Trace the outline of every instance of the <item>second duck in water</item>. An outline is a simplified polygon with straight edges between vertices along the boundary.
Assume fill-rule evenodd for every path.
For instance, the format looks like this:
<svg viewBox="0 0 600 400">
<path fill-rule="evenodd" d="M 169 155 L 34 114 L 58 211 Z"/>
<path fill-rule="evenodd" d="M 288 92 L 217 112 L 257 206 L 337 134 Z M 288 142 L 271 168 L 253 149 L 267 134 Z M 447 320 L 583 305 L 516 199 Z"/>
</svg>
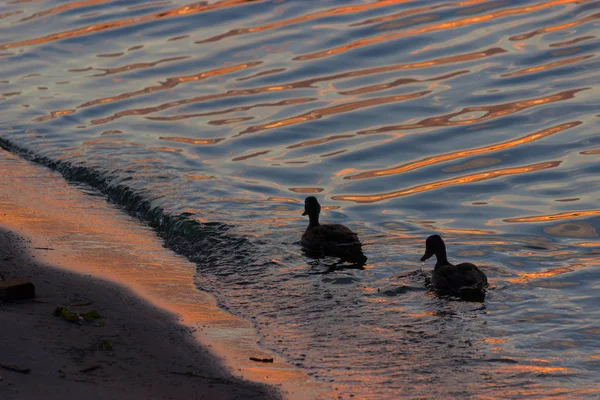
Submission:
<svg viewBox="0 0 600 400">
<path fill-rule="evenodd" d="M 314 257 L 327 256 L 339 257 L 344 261 L 363 264 L 367 261 L 362 251 L 362 245 L 356 233 L 343 225 L 337 224 L 319 224 L 319 216 L 321 207 L 318 201 L 313 195 L 305 199 L 305 207 L 303 216 L 309 215 L 309 224 L 301 239 L 301 243 L 307 254 Z"/>
<path fill-rule="evenodd" d="M 426 239 L 426 250 L 421 260 L 423 262 L 435 254 L 437 259 L 435 267 L 432 273 L 431 283 L 434 289 L 440 294 L 457 296 L 465 300 L 472 301 L 483 301 L 485 298 L 485 291 L 488 285 L 487 277 L 481 270 L 471 263 L 463 263 L 456 265 L 450 264 L 447 259 L 445 243 L 439 235 L 432 235 Z"/>
</svg>

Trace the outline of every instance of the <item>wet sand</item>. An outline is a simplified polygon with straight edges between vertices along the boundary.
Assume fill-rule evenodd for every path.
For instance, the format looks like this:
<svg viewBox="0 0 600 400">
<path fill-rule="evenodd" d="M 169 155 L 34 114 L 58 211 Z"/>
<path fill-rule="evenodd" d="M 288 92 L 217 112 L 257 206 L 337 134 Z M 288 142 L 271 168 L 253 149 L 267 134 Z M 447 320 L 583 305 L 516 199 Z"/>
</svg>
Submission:
<svg viewBox="0 0 600 400">
<path fill-rule="evenodd" d="M 9 277 L 12 269 L 19 268 L 19 278 L 29 278 L 25 272 L 32 268 L 26 261 L 33 259 L 40 265 L 46 265 L 60 272 L 59 276 L 85 277 L 89 281 L 102 282 L 102 287 L 119 287 L 124 295 L 107 295 L 108 300 L 115 298 L 106 308 L 123 308 L 123 320 L 135 321 L 147 313 L 136 312 L 128 304 L 140 302 L 150 309 L 161 310 L 150 320 L 159 320 L 175 329 L 187 330 L 187 336 L 196 341 L 191 346 L 202 346 L 235 377 L 277 388 L 282 397 L 292 399 L 317 398 L 329 388 L 288 363 L 282 356 L 260 345 L 260 338 L 252 322 L 236 316 L 219 307 L 214 297 L 201 289 L 207 277 L 197 275 L 197 265 L 165 248 L 163 242 L 151 228 L 116 207 L 89 187 L 67 182 L 59 173 L 27 161 L 13 154 L 0 150 L 0 227 L 18 234 L 28 241 L 29 258 L 24 261 L 2 260 L 13 256 L 0 257 L 0 271 Z M 55 294 L 49 311 L 44 309 L 44 318 L 50 318 L 57 304 L 80 304 L 69 298 L 91 297 L 82 289 L 66 280 L 58 288 L 51 285 L 59 281 L 37 277 L 40 272 L 30 272 L 39 295 L 52 290 L 66 290 L 61 296 Z M 147 350 L 130 352 L 132 363 L 150 349 L 183 341 L 178 339 L 167 342 L 144 344 L 140 347 Z M 90 298 L 94 303 L 89 305 L 107 318 L 116 318 L 112 313 L 104 313 L 96 306 L 100 299 Z M 135 335 L 154 330 L 147 327 L 126 334 L 137 340 Z M 92 365 L 81 369 L 92 368 L 85 373 L 99 373 L 99 369 Z M 201 374 L 185 369 L 184 373 L 190 377 Z M 251 358 L 274 360 L 270 363 L 256 362 Z M 8 270 L 7 262 L 16 263 Z M 110 292 L 103 289 L 92 293 Z M 199 393 L 192 398 L 201 398 Z M 27 330 L 14 328 L 18 332 Z M 181 350 L 182 355 L 190 352 Z M 131 328 L 131 321 L 125 328 Z M 244 399 L 252 394 L 244 394 Z M 50 287 L 45 289 L 46 281 Z M 67 341 L 77 343 L 76 339 Z"/>
<path fill-rule="evenodd" d="M 274 399 L 279 397 L 274 388 L 248 382 L 232 377 L 211 354 L 194 340 L 191 330 L 177 323 L 176 316 L 144 302 L 127 289 L 103 280 L 46 265 L 38 261 L 27 249 L 28 241 L 9 231 L 0 230 L 0 272 L 6 277 L 16 277 L 32 281 L 36 288 L 36 299 L 0 303 L 0 324 L 2 335 L 0 343 L 0 364 L 31 371 L 26 373 L 0 367 L 0 391 L 3 400 L 44 398 L 51 399 L 81 398 L 96 399 Z M 68 322 L 53 315 L 57 306 L 67 307 L 74 312 L 98 311 L 102 318 L 82 324 Z"/>
</svg>

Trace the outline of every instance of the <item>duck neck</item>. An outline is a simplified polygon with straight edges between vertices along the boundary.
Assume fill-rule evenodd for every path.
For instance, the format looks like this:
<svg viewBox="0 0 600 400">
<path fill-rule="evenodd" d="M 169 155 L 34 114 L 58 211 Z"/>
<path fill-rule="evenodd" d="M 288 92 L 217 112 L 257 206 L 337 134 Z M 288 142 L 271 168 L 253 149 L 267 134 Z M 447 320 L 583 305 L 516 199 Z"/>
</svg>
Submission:
<svg viewBox="0 0 600 400">
<path fill-rule="evenodd" d="M 450 264 L 449 263 L 447 259 L 447 256 L 445 247 L 442 248 L 437 250 L 435 254 L 436 254 L 436 257 L 437 261 L 435 267 L 436 269 L 442 266 Z"/>
<path fill-rule="evenodd" d="M 319 222 L 319 213 L 313 213 L 309 214 L 309 225 L 308 227 L 309 229 L 320 225 Z"/>
</svg>

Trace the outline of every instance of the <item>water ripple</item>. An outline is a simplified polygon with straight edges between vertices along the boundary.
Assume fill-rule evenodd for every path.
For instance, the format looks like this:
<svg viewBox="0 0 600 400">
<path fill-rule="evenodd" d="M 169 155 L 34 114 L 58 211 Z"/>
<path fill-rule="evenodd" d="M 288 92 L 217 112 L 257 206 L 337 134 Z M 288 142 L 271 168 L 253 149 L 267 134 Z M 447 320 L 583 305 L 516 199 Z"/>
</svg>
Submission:
<svg viewBox="0 0 600 400">
<path fill-rule="evenodd" d="M 425 2 L 393 0 L 295 2 L 259 0 L 218 0 L 205 2 L 84 0 L 67 2 L 8 1 L 0 5 L 0 146 L 61 171 L 71 181 L 91 184 L 130 213 L 152 225 L 168 246 L 198 264 L 197 288 L 213 292 L 222 307 L 253 321 L 266 345 L 315 378 L 332 385 L 331 397 L 391 398 L 406 397 L 598 397 L 598 272 L 600 171 L 598 26 L 600 2 L 592 0 L 438 0 Z M 476 305 L 437 298 L 425 288 L 430 265 L 420 266 L 424 238 L 433 232 L 444 234 L 451 259 L 476 262 L 488 274 L 491 286 L 486 303 Z M 304 196 L 317 195 L 323 206 L 323 219 L 346 224 L 360 235 L 369 264 L 354 269 L 334 259 L 305 259 L 297 243 L 306 223 L 301 215 Z"/>
</svg>

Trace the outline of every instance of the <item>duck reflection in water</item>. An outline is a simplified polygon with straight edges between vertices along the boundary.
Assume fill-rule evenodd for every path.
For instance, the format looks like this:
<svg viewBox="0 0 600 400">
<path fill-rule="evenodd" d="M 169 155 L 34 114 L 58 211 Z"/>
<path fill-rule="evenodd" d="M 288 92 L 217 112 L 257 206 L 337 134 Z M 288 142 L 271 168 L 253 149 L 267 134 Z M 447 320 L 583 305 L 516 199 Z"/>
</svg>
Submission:
<svg viewBox="0 0 600 400">
<path fill-rule="evenodd" d="M 348 262 L 352 264 L 344 268 L 357 268 L 362 269 L 366 263 L 367 259 L 362 251 L 362 245 L 356 233 L 355 233 L 345 226 L 338 224 L 319 224 L 319 216 L 321 207 L 318 201 L 313 195 L 305 199 L 305 208 L 302 216 L 309 215 L 309 224 L 301 239 L 301 243 L 305 254 L 312 258 L 320 258 L 329 256 L 340 258 L 342 262 Z M 336 264 L 333 270 L 342 268 L 341 264 Z"/>
<path fill-rule="evenodd" d="M 438 258 L 431 276 L 431 285 L 438 294 L 443 295 L 457 296 L 464 300 L 483 302 L 485 298 L 485 292 L 488 286 L 487 277 L 478 267 L 471 263 L 463 263 L 456 265 L 451 264 L 447 259 L 445 243 L 439 235 L 432 235 L 427 238 L 426 243 L 426 250 L 421 259 L 422 262 L 434 255 Z"/>
</svg>

